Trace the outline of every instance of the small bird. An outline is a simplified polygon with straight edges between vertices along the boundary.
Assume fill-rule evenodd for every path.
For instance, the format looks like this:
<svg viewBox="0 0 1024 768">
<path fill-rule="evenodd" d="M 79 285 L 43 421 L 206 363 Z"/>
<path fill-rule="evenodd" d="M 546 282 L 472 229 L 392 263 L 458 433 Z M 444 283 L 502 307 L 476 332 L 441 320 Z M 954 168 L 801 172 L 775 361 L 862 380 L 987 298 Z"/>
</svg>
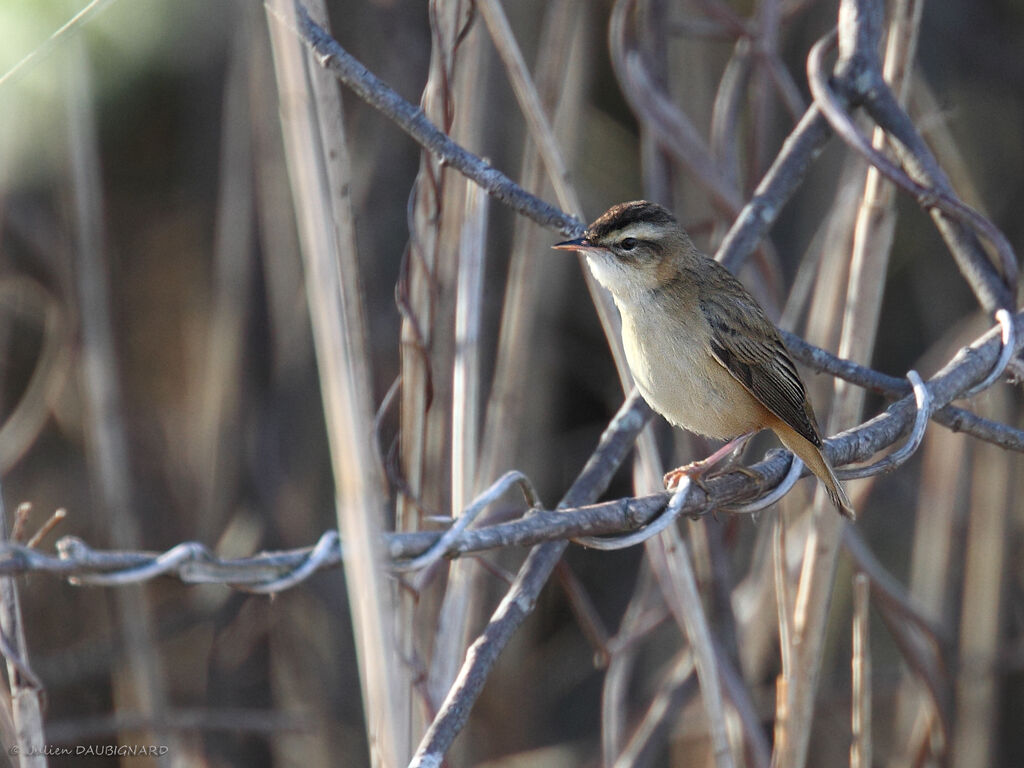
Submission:
<svg viewBox="0 0 1024 768">
<path fill-rule="evenodd" d="M 755 433 L 767 427 L 820 478 L 838 512 L 852 519 L 856 517 L 850 501 L 821 450 L 823 443 L 801 379 L 777 329 L 753 296 L 727 269 L 698 250 L 674 216 L 664 207 L 646 200 L 617 204 L 594 221 L 580 238 L 555 244 L 554 248 L 584 253 L 593 276 L 611 293 L 620 313 L 626 358 L 641 393 L 652 408 L 678 427 L 730 443 L 707 459 L 669 472 L 664 480 L 671 491 L 685 475 L 696 476 Z"/>
</svg>

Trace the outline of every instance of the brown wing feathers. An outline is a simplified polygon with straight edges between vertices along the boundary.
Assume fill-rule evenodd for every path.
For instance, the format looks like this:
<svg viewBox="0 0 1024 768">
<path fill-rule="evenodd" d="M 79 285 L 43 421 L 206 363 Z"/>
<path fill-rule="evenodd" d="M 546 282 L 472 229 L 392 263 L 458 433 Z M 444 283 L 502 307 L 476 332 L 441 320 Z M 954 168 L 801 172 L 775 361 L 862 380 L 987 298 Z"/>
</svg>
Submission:
<svg viewBox="0 0 1024 768">
<path fill-rule="evenodd" d="M 746 290 L 729 274 L 728 278 L 717 276 L 733 289 L 723 302 L 707 296 L 700 297 L 700 306 L 712 330 L 711 349 L 717 360 L 767 408 L 815 446 L 822 444 L 805 391 L 794 364 L 775 328 L 757 305 L 745 300 Z"/>
</svg>

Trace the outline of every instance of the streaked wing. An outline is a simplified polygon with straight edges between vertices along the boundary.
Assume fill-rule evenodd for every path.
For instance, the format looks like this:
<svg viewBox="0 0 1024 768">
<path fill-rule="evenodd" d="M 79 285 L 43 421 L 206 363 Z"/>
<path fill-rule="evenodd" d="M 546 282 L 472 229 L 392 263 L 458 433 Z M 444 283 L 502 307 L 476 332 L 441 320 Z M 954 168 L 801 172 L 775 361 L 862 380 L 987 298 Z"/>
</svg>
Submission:
<svg viewBox="0 0 1024 768">
<path fill-rule="evenodd" d="M 732 275 L 717 275 L 725 285 L 719 284 L 714 296 L 700 296 L 700 306 L 711 328 L 711 349 L 716 359 L 766 407 L 814 445 L 821 446 L 821 440 L 805 390 L 795 366 L 775 327 L 754 300 Z"/>
</svg>

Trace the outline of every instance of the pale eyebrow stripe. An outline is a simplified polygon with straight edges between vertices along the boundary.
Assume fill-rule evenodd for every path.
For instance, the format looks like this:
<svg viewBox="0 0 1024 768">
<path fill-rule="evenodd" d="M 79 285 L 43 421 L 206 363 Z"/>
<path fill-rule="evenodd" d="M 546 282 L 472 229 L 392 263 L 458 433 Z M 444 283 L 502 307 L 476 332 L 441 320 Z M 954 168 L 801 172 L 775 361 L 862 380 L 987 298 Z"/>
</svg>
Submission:
<svg viewBox="0 0 1024 768">
<path fill-rule="evenodd" d="M 641 240 L 656 240 L 665 229 L 661 226 L 645 222 L 635 222 L 619 229 L 615 230 L 605 236 L 608 239 L 612 239 L 617 240 L 626 237 L 631 237 Z"/>
</svg>

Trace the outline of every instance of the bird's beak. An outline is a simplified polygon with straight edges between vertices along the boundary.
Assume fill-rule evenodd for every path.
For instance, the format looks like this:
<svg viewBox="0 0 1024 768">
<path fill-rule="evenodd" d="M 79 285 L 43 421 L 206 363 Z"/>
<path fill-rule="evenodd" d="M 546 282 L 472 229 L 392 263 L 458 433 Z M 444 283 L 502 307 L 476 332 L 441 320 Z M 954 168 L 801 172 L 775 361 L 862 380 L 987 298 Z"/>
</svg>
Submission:
<svg viewBox="0 0 1024 768">
<path fill-rule="evenodd" d="M 597 252 L 605 250 L 602 246 L 598 246 L 591 243 L 584 237 L 578 238 L 557 243 L 552 246 L 554 249 L 574 251 L 586 253 L 589 252 Z"/>
</svg>

